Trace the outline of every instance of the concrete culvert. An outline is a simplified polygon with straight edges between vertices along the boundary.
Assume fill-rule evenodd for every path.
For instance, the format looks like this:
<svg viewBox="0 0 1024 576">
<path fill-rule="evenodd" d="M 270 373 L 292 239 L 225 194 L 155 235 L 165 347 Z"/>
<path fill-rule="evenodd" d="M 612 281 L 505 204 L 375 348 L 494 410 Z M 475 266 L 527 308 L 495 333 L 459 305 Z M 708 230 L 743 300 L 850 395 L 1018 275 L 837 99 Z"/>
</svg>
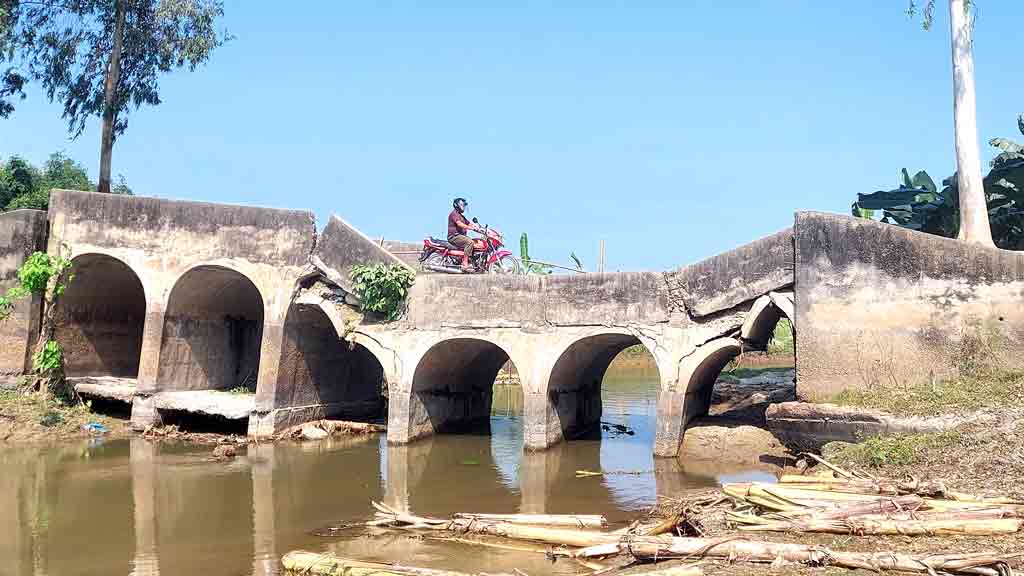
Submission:
<svg viewBox="0 0 1024 576">
<path fill-rule="evenodd" d="M 498 373 L 510 358 L 507 352 L 495 344 L 485 340 L 469 338 L 457 338 L 437 343 L 425 353 L 416 368 L 413 381 L 413 394 L 424 409 L 434 432 L 444 432 L 489 431 L 489 425 L 494 383 Z"/>
<path fill-rule="evenodd" d="M 120 260 L 102 254 L 84 254 L 72 259 L 72 279 L 59 303 L 55 326 L 55 337 L 65 351 L 65 372 L 68 377 L 103 376 L 122 378 L 137 378 L 138 374 L 144 322 L 146 314 L 146 300 L 142 284 L 132 269 Z"/>
<path fill-rule="evenodd" d="M 171 292 L 165 314 L 158 375 L 158 388 L 163 391 L 196 390 L 228 390 L 242 388 L 255 392 L 260 362 L 264 304 L 258 289 L 247 277 L 230 269 L 214 266 L 202 266 L 190 270 L 178 280 Z"/>
<path fill-rule="evenodd" d="M 559 419 L 563 435 L 567 439 L 601 435 L 599 425 L 603 411 L 602 398 L 602 384 L 608 368 L 618 355 L 627 349 L 642 344 L 635 336 L 624 334 L 601 334 L 584 338 L 575 342 L 566 349 L 557 360 L 549 377 L 548 396 Z"/>
<path fill-rule="evenodd" d="M 279 407 L 302 406 L 318 406 L 322 416 L 358 420 L 374 420 L 386 415 L 385 384 L 384 370 L 375 356 L 365 347 L 341 339 L 326 314 L 318 306 L 295 304 L 289 309 L 284 328 L 284 335 L 276 389 L 275 405 Z"/>
</svg>

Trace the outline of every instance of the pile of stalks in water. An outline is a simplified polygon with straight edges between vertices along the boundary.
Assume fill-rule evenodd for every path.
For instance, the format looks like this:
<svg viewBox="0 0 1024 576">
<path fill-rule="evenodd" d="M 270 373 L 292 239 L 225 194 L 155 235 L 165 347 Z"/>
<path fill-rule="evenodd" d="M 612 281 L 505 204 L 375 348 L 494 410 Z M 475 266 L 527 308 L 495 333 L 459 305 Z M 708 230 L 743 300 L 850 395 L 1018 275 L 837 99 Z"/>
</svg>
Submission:
<svg viewBox="0 0 1024 576">
<path fill-rule="evenodd" d="M 375 516 L 366 526 L 412 531 L 423 537 L 475 545 L 539 553 L 576 562 L 596 576 L 629 569 L 631 574 L 654 576 L 699 576 L 708 562 L 771 564 L 772 568 L 795 565 L 925 574 L 1013 576 L 1011 564 L 1024 556 L 1024 552 L 1008 554 L 996 552 L 911 554 L 896 551 L 858 552 L 835 550 L 821 545 L 764 541 L 752 532 L 847 534 L 853 536 L 895 535 L 910 536 L 986 536 L 1017 533 L 1022 528 L 1024 501 L 985 497 L 948 490 L 941 482 L 907 479 L 895 480 L 848 472 L 814 456 L 826 471 L 812 475 L 783 476 L 778 483 L 736 483 L 723 485 L 721 492 L 696 498 L 667 518 L 636 522 L 619 530 L 607 530 L 604 517 L 588 515 L 456 514 L 448 518 L 421 517 L 377 503 Z M 282 560 L 286 569 L 316 575 L 467 576 L 456 572 L 390 564 L 370 563 L 302 551 L 287 554 Z M 700 512 L 725 504 L 733 506 L 724 517 L 736 531 L 724 536 L 708 537 L 699 520 Z M 657 562 L 679 558 L 690 563 L 665 569 Z M 649 564 L 647 571 L 638 572 L 635 564 Z M 533 546 L 506 541 L 532 542 Z"/>
</svg>

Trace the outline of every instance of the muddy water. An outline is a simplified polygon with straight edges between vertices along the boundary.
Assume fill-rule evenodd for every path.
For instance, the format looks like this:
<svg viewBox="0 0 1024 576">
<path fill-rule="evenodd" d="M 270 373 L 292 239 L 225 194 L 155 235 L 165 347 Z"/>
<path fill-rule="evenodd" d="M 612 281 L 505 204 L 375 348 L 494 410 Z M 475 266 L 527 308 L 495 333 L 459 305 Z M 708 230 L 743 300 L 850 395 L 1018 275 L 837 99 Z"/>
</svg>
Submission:
<svg viewBox="0 0 1024 576">
<path fill-rule="evenodd" d="M 385 438 L 333 439 L 316 443 L 243 446 L 240 457 L 229 463 L 211 461 L 209 446 L 155 444 L 139 439 L 51 447 L 0 449 L 0 575 L 83 575 L 87 574 L 190 575 L 278 574 L 282 554 L 295 549 L 335 552 L 342 555 L 475 572 L 511 572 L 514 567 L 531 574 L 576 574 L 582 569 L 568 562 L 549 563 L 542 554 L 480 548 L 389 533 L 369 534 L 357 527 L 329 536 L 313 535 L 323 528 L 361 522 L 373 513 L 369 501 L 378 500 L 423 515 L 445 515 L 455 512 L 604 513 L 613 524 L 623 524 L 656 502 L 657 496 L 714 485 L 720 478 L 652 457 L 657 372 L 636 368 L 610 371 L 604 383 L 604 421 L 609 425 L 600 438 L 567 442 L 544 453 L 523 454 L 519 411 L 523 402 L 516 389 L 495 389 L 491 435 L 440 435 L 403 447 L 388 446 Z M 575 478 L 576 469 L 632 472 L 580 479 Z M 632 434 L 617 431 L 613 424 L 625 425 Z"/>
</svg>

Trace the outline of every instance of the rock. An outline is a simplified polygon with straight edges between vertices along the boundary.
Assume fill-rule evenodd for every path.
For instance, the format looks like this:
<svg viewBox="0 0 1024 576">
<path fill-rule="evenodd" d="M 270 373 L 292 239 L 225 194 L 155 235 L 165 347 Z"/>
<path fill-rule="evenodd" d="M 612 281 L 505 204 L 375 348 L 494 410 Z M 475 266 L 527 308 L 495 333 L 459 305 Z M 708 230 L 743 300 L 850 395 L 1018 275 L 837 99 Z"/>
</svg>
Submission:
<svg viewBox="0 0 1024 576">
<path fill-rule="evenodd" d="M 319 440 L 325 438 L 329 435 L 328 432 L 319 427 L 313 425 L 302 427 L 302 438 L 308 440 Z"/>
<path fill-rule="evenodd" d="M 235 458 L 237 455 L 237 448 L 231 445 L 223 444 L 218 446 L 214 449 L 213 454 L 214 458 L 225 460 Z"/>
<path fill-rule="evenodd" d="M 710 418 L 699 418 L 685 432 L 679 458 L 685 464 L 694 461 L 714 461 L 718 463 L 747 464 L 780 464 L 790 457 L 788 450 L 770 431 L 758 427 Z"/>
</svg>

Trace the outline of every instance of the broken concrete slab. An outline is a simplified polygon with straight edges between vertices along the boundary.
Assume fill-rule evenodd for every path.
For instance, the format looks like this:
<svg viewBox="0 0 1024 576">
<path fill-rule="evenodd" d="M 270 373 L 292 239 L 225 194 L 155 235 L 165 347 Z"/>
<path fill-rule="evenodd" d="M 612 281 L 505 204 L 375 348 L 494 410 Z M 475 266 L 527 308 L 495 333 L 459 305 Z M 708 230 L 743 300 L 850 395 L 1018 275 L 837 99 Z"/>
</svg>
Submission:
<svg viewBox="0 0 1024 576">
<path fill-rule="evenodd" d="M 310 258 L 312 263 L 321 271 L 328 280 L 350 293 L 354 293 L 353 284 L 349 276 L 352 266 L 358 264 L 365 265 L 378 263 L 401 266 L 412 270 L 411 267 L 379 244 L 337 216 L 332 215 L 325 229 L 318 239 L 316 247 Z"/>
<path fill-rule="evenodd" d="M 725 310 L 793 284 L 793 229 L 789 228 L 697 263 L 685 266 L 665 274 L 665 280 L 669 287 L 670 299 L 674 305 L 697 317 L 704 316 Z"/>
<path fill-rule="evenodd" d="M 130 404 L 135 396 L 137 388 L 137 382 L 134 378 L 100 377 L 90 376 L 86 377 L 66 378 L 81 396 L 119 401 Z"/>
<path fill-rule="evenodd" d="M 773 404 L 767 408 L 765 416 L 768 428 L 777 436 L 790 444 L 808 448 L 817 448 L 831 441 L 859 442 L 871 436 L 898 434 L 934 433 L 949 430 L 975 417 L 973 416 L 920 417 L 916 416 L 900 417 L 882 411 L 824 403 L 818 404 L 794 401 Z"/>
<path fill-rule="evenodd" d="M 179 391 L 158 393 L 152 397 L 153 406 L 158 410 L 169 410 L 222 417 L 230 420 L 245 419 L 252 413 L 255 407 L 255 394 L 240 394 L 210 390 L 202 391 Z"/>
</svg>

